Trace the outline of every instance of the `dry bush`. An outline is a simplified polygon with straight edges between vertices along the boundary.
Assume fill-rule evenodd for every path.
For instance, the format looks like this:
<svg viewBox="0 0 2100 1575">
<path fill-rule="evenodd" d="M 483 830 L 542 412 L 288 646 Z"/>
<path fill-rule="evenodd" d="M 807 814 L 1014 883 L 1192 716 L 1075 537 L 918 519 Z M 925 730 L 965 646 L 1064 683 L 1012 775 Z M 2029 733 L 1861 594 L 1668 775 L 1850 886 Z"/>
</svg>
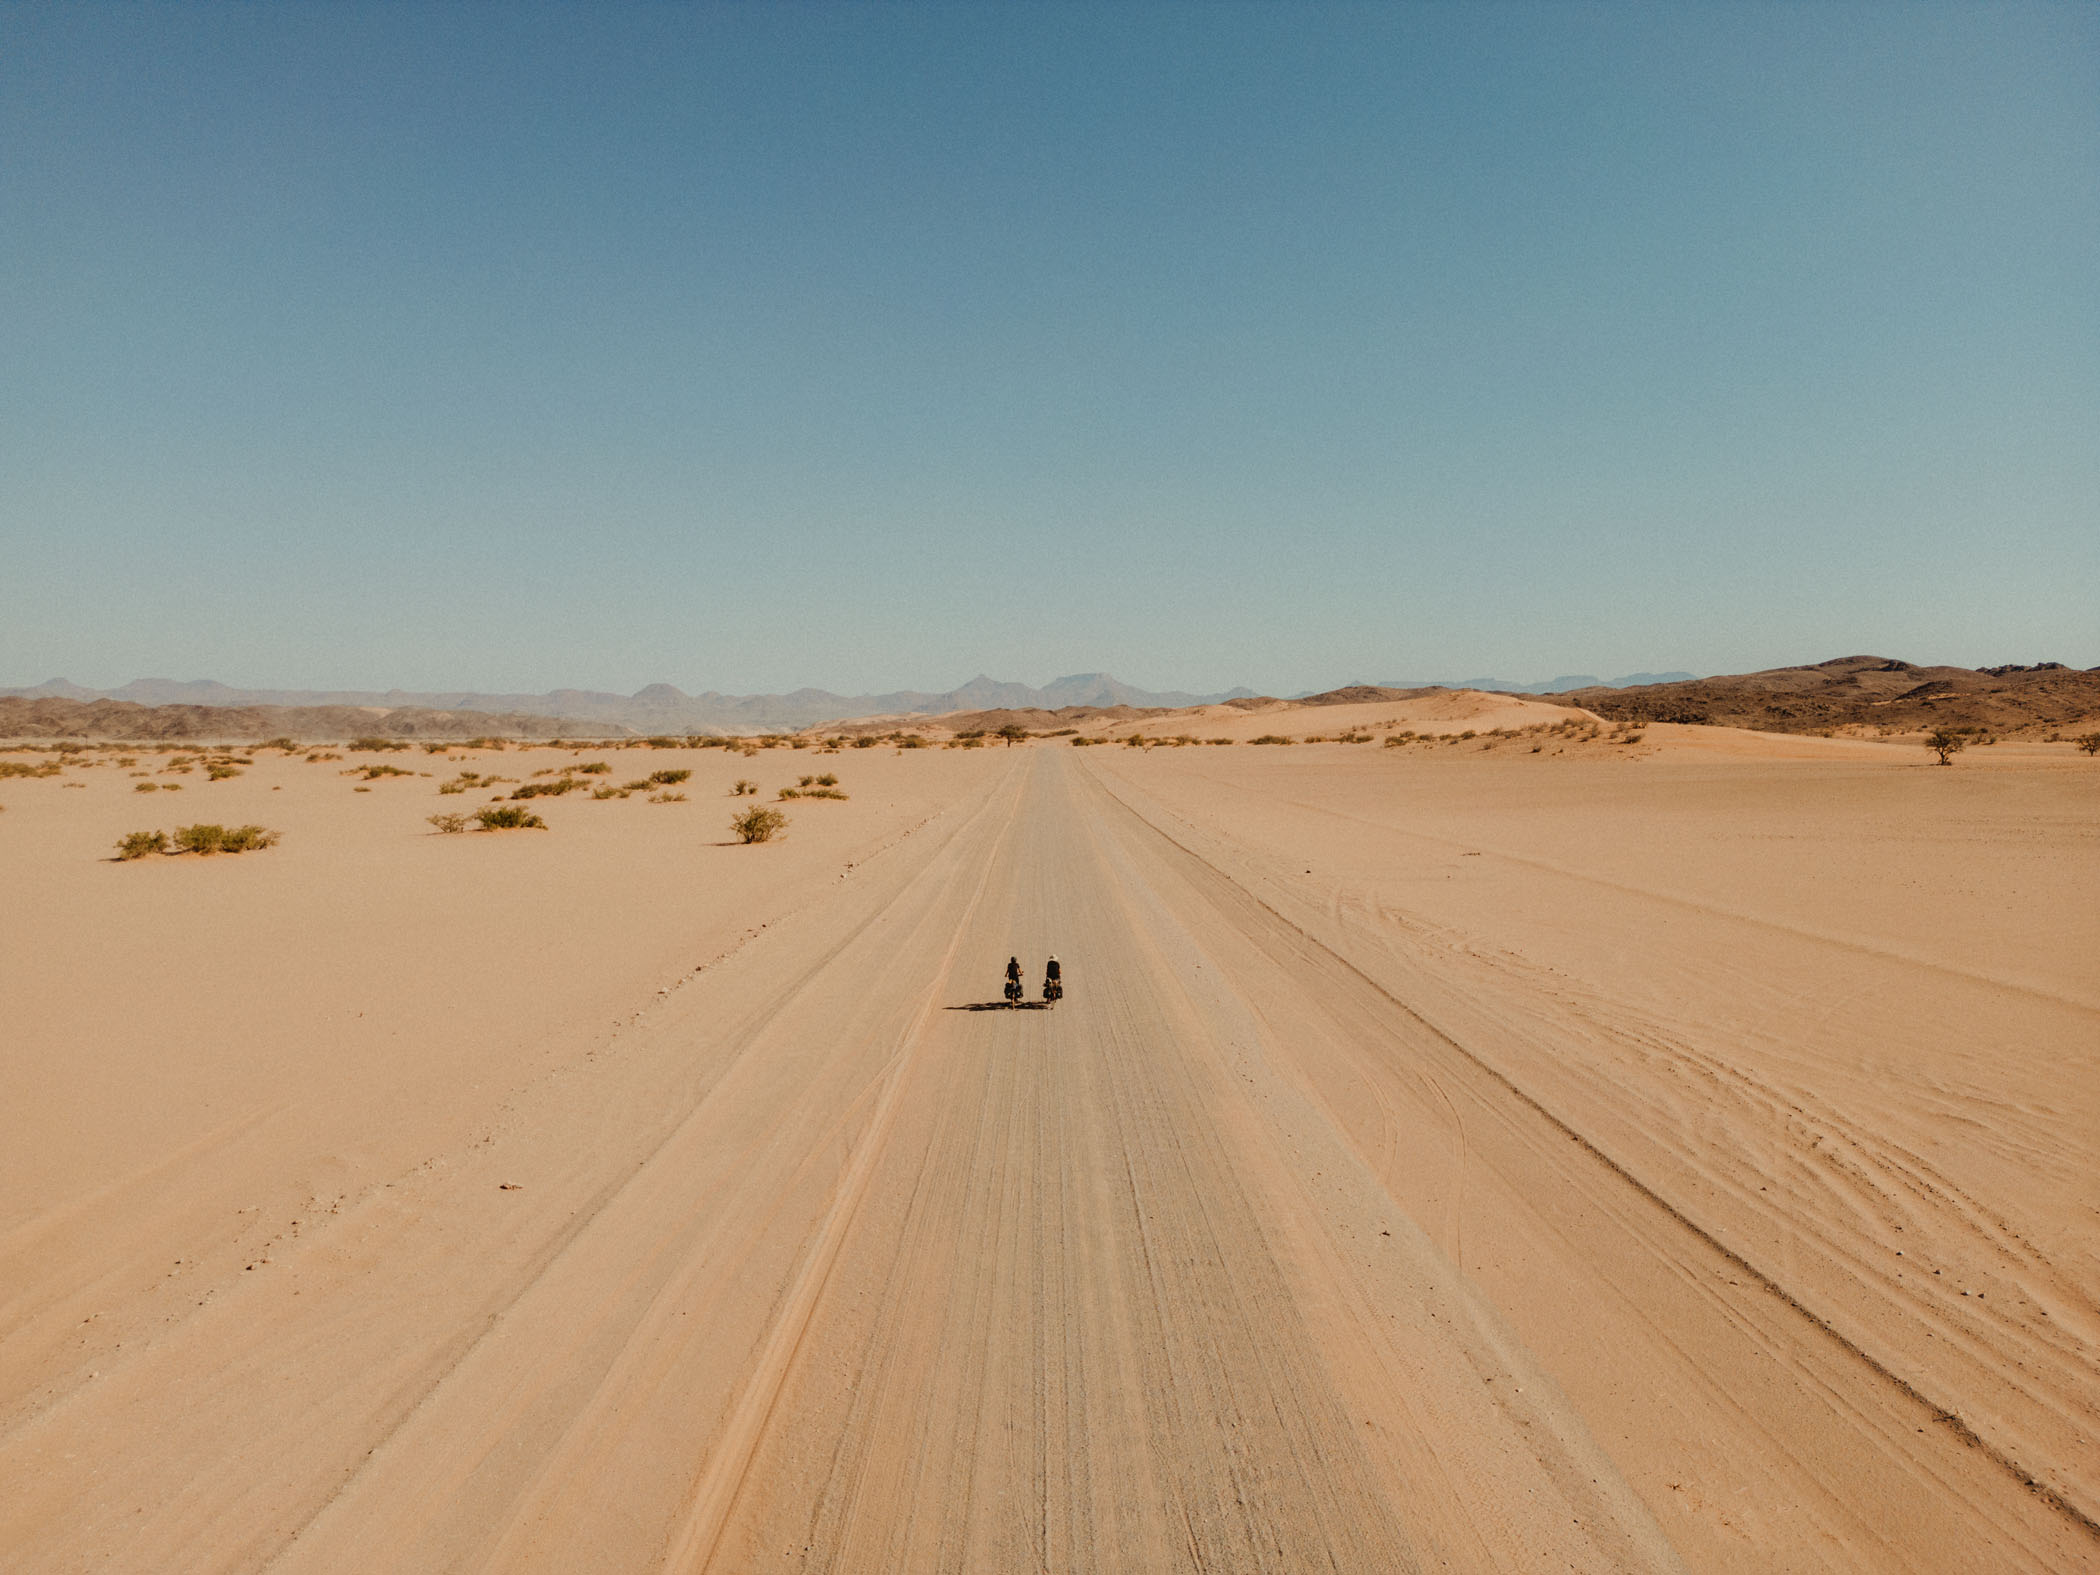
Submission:
<svg viewBox="0 0 2100 1575">
<path fill-rule="evenodd" d="M 389 777 L 411 777 L 413 772 L 387 764 L 372 764 L 349 770 L 344 775 L 360 775 L 367 782 Z"/>
<path fill-rule="evenodd" d="M 173 835 L 174 852 L 207 855 L 217 853 L 237 853 L 267 848 L 278 842 L 279 834 L 257 825 L 246 825 L 230 828 L 214 824 L 201 823 L 185 827 L 177 827 Z"/>
<path fill-rule="evenodd" d="M 0 761 L 0 779 L 19 777 L 38 778 L 60 775 L 62 767 L 56 763 L 34 763 L 11 761 Z"/>
<path fill-rule="evenodd" d="M 2090 756 L 2100 755 L 2100 731 L 2083 735 L 2074 740 L 2079 749 Z"/>
<path fill-rule="evenodd" d="M 668 786 L 683 782 L 689 779 L 693 773 L 688 769 L 667 769 L 651 773 L 648 780 L 652 785 Z"/>
<path fill-rule="evenodd" d="M 134 792 L 152 792 L 157 791 L 160 785 L 149 780 L 134 783 Z"/>
<path fill-rule="evenodd" d="M 686 793 L 663 789 L 649 795 L 648 803 L 663 803 L 684 802 L 688 799 Z"/>
<path fill-rule="evenodd" d="M 853 740 L 853 747 L 862 749 L 874 747 L 882 741 L 873 735 L 864 735 Z"/>
<path fill-rule="evenodd" d="M 754 796 L 758 791 L 758 784 L 748 779 L 739 778 L 733 784 L 730 790 L 730 796 L 740 797 L 747 796 Z"/>
<path fill-rule="evenodd" d="M 1251 745 L 1287 746 L 1293 744 L 1294 740 L 1286 735 L 1265 734 L 1250 740 Z"/>
<path fill-rule="evenodd" d="M 240 776 L 242 772 L 234 766 L 216 763 L 207 766 L 207 772 L 208 780 L 215 781 L 223 780 Z"/>
<path fill-rule="evenodd" d="M 159 830 L 133 832 L 122 837 L 117 844 L 116 860 L 126 861 L 169 852 L 167 835 Z"/>
<path fill-rule="evenodd" d="M 580 774 L 587 775 L 608 774 L 611 769 L 609 763 L 602 761 L 593 761 L 580 764 L 573 768 Z"/>
<path fill-rule="evenodd" d="M 788 824 L 788 818 L 777 810 L 764 806 L 754 806 L 748 810 L 732 818 L 731 829 L 741 843 L 748 844 L 766 842 L 782 832 Z"/>
<path fill-rule="evenodd" d="M 393 739 L 375 736 L 353 738 L 346 747 L 353 752 L 379 752 L 406 751 L 410 746 L 406 740 Z"/>
<path fill-rule="evenodd" d="M 542 818 L 514 804 L 489 804 L 476 811 L 473 817 L 482 831 L 491 831 L 509 829 L 546 829 Z"/>
<path fill-rule="evenodd" d="M 444 834 L 457 834 L 465 832 L 468 817 L 461 813 L 438 813 L 427 817 L 428 823 L 435 827 L 438 832 Z"/>
</svg>

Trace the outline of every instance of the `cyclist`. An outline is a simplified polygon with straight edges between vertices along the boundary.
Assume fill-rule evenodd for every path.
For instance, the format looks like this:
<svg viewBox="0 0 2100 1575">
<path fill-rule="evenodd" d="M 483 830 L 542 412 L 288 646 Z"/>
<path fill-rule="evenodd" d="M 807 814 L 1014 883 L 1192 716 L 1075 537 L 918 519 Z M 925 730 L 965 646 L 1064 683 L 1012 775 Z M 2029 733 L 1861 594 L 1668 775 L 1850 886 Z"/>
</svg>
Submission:
<svg viewBox="0 0 2100 1575">
<path fill-rule="evenodd" d="M 1006 970 L 1006 996 L 1010 1001 L 1018 999 L 1021 993 L 1021 970 L 1017 956 L 1012 956 Z"/>
<path fill-rule="evenodd" d="M 1046 998 L 1060 996 L 1062 992 L 1060 963 L 1053 953 L 1047 961 L 1044 991 Z"/>
</svg>

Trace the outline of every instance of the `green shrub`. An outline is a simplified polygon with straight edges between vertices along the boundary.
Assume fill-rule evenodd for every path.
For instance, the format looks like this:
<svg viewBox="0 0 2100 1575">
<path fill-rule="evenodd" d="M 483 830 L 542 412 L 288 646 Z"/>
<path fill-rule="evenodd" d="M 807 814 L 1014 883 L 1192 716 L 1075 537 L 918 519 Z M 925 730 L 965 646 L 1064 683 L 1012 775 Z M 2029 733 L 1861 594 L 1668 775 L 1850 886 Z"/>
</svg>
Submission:
<svg viewBox="0 0 2100 1575">
<path fill-rule="evenodd" d="M 208 855 L 221 852 L 236 853 L 267 848 L 278 842 L 279 834 L 257 825 L 246 825 L 230 828 L 214 824 L 201 823 L 175 829 L 173 840 L 176 852 Z"/>
<path fill-rule="evenodd" d="M 207 767 L 208 780 L 215 781 L 237 777 L 243 773 L 235 766 L 220 764 L 212 764 Z"/>
<path fill-rule="evenodd" d="M 551 781 L 527 783 L 516 788 L 509 797 L 514 800 L 525 800 L 540 796 L 561 796 L 586 785 L 575 777 L 564 776 Z"/>
<path fill-rule="evenodd" d="M 829 772 L 816 776 L 815 784 L 822 787 L 835 787 L 838 783 L 838 777 L 834 774 Z"/>
<path fill-rule="evenodd" d="M 55 776 L 60 774 L 62 767 L 56 763 L 44 763 L 34 764 L 16 761 L 0 761 L 0 779 L 17 777 L 36 778 Z"/>
<path fill-rule="evenodd" d="M 801 797 L 808 798 L 838 800 L 845 800 L 849 796 L 843 791 L 834 787 L 813 787 L 802 792 Z"/>
<path fill-rule="evenodd" d="M 777 797 L 782 800 L 790 800 L 800 798 L 802 794 L 799 788 L 784 786 L 778 790 Z"/>
<path fill-rule="evenodd" d="M 881 741 L 873 735 L 864 735 L 853 740 L 853 747 L 862 749 L 876 746 Z"/>
<path fill-rule="evenodd" d="M 897 747 L 901 749 L 918 749 L 927 747 L 924 737 L 917 734 L 902 734 L 896 738 Z"/>
<path fill-rule="evenodd" d="M 489 804 L 476 811 L 473 817 L 482 831 L 513 829 L 545 828 L 545 822 L 537 815 L 512 804 Z"/>
<path fill-rule="evenodd" d="M 1252 745 L 1291 745 L 1294 741 L 1288 736 L 1272 734 L 1266 734 L 1255 738 L 1250 741 Z"/>
<path fill-rule="evenodd" d="M 442 834 L 457 834 L 466 831 L 467 816 L 460 813 L 438 813 L 427 817 L 428 822 Z"/>
<path fill-rule="evenodd" d="M 784 830 L 788 823 L 787 817 L 777 810 L 764 806 L 754 806 L 748 810 L 732 818 L 731 829 L 741 843 L 751 844 L 769 841 Z"/>
<path fill-rule="evenodd" d="M 152 792 L 157 791 L 160 785 L 151 780 L 135 782 L 134 787 L 134 792 Z"/>
<path fill-rule="evenodd" d="M 668 786 L 683 782 L 689 779 L 693 773 L 688 769 L 667 769 L 651 773 L 648 780 L 652 785 Z"/>
<path fill-rule="evenodd" d="M 602 761 L 594 761 L 580 764 L 574 768 L 580 774 L 587 775 L 608 774 L 611 769 L 609 763 Z"/>
<path fill-rule="evenodd" d="M 159 830 L 133 832 L 123 837 L 118 841 L 116 858 L 120 861 L 134 860 L 155 854 L 163 854 L 169 852 L 167 835 Z"/>
<path fill-rule="evenodd" d="M 410 747 L 408 741 L 374 736 L 353 738 L 346 747 L 353 752 L 376 752 L 405 751 Z"/>
</svg>

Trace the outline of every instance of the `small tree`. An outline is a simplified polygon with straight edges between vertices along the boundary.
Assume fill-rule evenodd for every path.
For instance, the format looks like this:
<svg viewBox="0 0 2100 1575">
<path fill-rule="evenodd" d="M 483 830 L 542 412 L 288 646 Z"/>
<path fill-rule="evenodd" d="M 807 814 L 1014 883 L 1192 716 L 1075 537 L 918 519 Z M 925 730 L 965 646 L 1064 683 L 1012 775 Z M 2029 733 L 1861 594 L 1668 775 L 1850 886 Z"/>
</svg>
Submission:
<svg viewBox="0 0 2100 1575">
<path fill-rule="evenodd" d="M 732 818 L 731 829 L 743 844 L 761 843 L 770 840 L 787 826 L 788 818 L 777 810 L 764 806 L 756 806 Z"/>
<path fill-rule="evenodd" d="M 2094 732 L 2082 736 L 2075 740 L 2078 748 L 2089 755 L 2100 755 L 2100 732 Z"/>
<path fill-rule="evenodd" d="M 1931 732 L 1925 740 L 1925 746 L 1936 753 L 1940 766 L 1951 765 L 1951 757 L 1968 746 L 1969 740 L 1965 734 L 1949 728 L 1939 728 Z"/>
<path fill-rule="evenodd" d="M 1019 724 L 1011 722 L 1000 727 L 997 731 L 998 736 L 1005 740 L 1009 748 L 1019 741 L 1026 740 L 1029 736 L 1027 729 Z"/>
</svg>

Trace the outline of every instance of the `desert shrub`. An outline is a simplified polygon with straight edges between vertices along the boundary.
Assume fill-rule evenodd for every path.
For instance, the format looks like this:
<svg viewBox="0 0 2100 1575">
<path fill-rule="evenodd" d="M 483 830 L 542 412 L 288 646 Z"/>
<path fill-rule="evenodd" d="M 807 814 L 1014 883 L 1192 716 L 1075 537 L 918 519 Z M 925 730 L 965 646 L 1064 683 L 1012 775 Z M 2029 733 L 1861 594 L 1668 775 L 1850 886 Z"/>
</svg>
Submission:
<svg viewBox="0 0 2100 1575">
<path fill-rule="evenodd" d="M 579 774 L 588 775 L 608 774 L 611 769 L 609 763 L 602 761 L 593 761 L 577 765 L 575 769 Z"/>
<path fill-rule="evenodd" d="M 688 780 L 693 773 L 688 769 L 670 769 L 652 772 L 647 780 L 654 785 L 665 786 L 674 785 Z"/>
<path fill-rule="evenodd" d="M 116 857 L 118 861 L 127 861 L 168 852 L 168 839 L 165 833 L 157 830 L 147 831 L 137 831 L 126 835 L 118 841 Z"/>
<path fill-rule="evenodd" d="M 1269 746 L 1284 745 L 1291 745 L 1294 741 L 1288 736 L 1272 734 L 1264 734 L 1249 741 L 1254 745 L 1265 745 Z"/>
<path fill-rule="evenodd" d="M 513 829 L 545 828 L 545 823 L 539 816 L 513 804 L 499 803 L 487 805 L 476 811 L 473 817 L 482 831 Z"/>
<path fill-rule="evenodd" d="M 1310 744 L 1318 743 L 1327 741 L 1324 735 L 1307 735 L 1300 741 Z"/>
<path fill-rule="evenodd" d="M 791 748 L 798 750 L 806 749 L 809 746 L 810 740 L 803 737 L 797 737 L 791 740 Z"/>
<path fill-rule="evenodd" d="M 1134 734 L 1125 737 L 1121 741 L 1125 746 L 1142 749 L 1145 745 L 1146 741 L 1142 736 Z"/>
<path fill-rule="evenodd" d="M 664 789 L 651 794 L 648 801 L 652 803 L 686 802 L 687 797 L 685 793 Z"/>
<path fill-rule="evenodd" d="M 955 736 L 957 740 L 981 739 L 986 735 L 983 729 L 959 731 Z"/>
<path fill-rule="evenodd" d="M 970 737 L 957 740 L 955 746 L 966 750 L 979 748 L 983 747 L 984 740 L 980 737 Z"/>
<path fill-rule="evenodd" d="M 464 781 L 455 779 L 443 782 L 439 784 L 438 790 L 441 795 L 453 795 L 465 793 L 468 784 Z"/>
<path fill-rule="evenodd" d="M 0 779 L 17 777 L 40 778 L 59 775 L 62 768 L 58 763 L 32 763 L 16 761 L 0 761 Z"/>
<path fill-rule="evenodd" d="M 1102 741 L 1084 736 L 1074 736 L 1071 740 L 1072 747 L 1089 747 Z"/>
<path fill-rule="evenodd" d="M 654 749 L 672 749 L 684 747 L 684 740 L 659 735 L 648 737 L 645 741 L 646 747 Z"/>
<path fill-rule="evenodd" d="M 204 855 L 222 852 L 237 853 L 268 848 L 277 842 L 279 834 L 257 825 L 246 825 L 230 828 L 214 824 L 201 823 L 185 827 L 177 827 L 173 835 L 174 852 Z"/>
<path fill-rule="evenodd" d="M 540 796 L 561 796 L 586 785 L 574 777 L 563 776 L 550 781 L 529 782 L 516 788 L 509 796 L 512 800 L 525 800 Z"/>
<path fill-rule="evenodd" d="M 367 782 L 389 777 L 408 777 L 414 775 L 410 771 L 387 764 L 372 764 L 353 769 L 350 774 L 360 775 Z"/>
<path fill-rule="evenodd" d="M 234 766 L 222 764 L 212 764 L 207 767 L 208 780 L 217 781 L 237 777 L 243 773 Z"/>
<path fill-rule="evenodd" d="M 838 785 L 838 779 L 834 773 L 827 772 L 819 775 L 814 779 L 817 786 L 830 787 Z"/>
<path fill-rule="evenodd" d="M 790 800 L 800 798 L 802 794 L 801 790 L 795 787 L 783 786 L 778 790 L 777 797 L 782 800 Z"/>
<path fill-rule="evenodd" d="M 1965 731 L 1951 728 L 1939 728 L 1930 733 L 1924 741 L 1925 748 L 1936 753 L 1939 765 L 1950 765 L 1952 755 L 1968 747 L 1970 740 Z"/>
<path fill-rule="evenodd" d="M 768 841 L 783 831 L 788 823 L 787 817 L 777 810 L 764 806 L 754 806 L 748 810 L 731 818 L 731 829 L 741 843 L 750 844 Z"/>
<path fill-rule="evenodd" d="M 820 787 L 811 788 L 803 791 L 801 796 L 805 798 L 840 800 L 844 800 L 849 797 L 844 791 L 834 787 Z"/>
<path fill-rule="evenodd" d="M 160 785 L 149 780 L 134 783 L 134 792 L 152 792 L 157 791 Z"/>
<path fill-rule="evenodd" d="M 621 791 L 628 793 L 639 791 L 646 791 L 652 784 L 645 778 L 643 779 L 635 779 L 623 785 Z"/>
<path fill-rule="evenodd" d="M 288 736 L 280 736 L 261 742 L 253 747 L 260 749 L 275 749 L 287 754 L 299 753 L 302 747 Z"/>
<path fill-rule="evenodd" d="M 447 753 L 452 746 L 449 742 L 441 741 L 424 741 L 421 746 L 425 754 L 440 755 Z"/>
<path fill-rule="evenodd" d="M 896 742 L 899 749 L 917 749 L 926 747 L 926 741 L 923 736 L 916 734 L 904 734 L 898 736 Z"/>
<path fill-rule="evenodd" d="M 465 831 L 468 817 L 462 813 L 438 813 L 427 817 L 428 823 L 435 827 L 438 832 L 445 834 L 457 834 Z"/>
<path fill-rule="evenodd" d="M 881 740 L 871 735 L 864 735 L 853 740 L 853 747 L 862 749 L 876 746 Z"/>
<path fill-rule="evenodd" d="M 733 784 L 730 790 L 730 796 L 742 797 L 755 795 L 758 791 L 758 784 L 748 779 L 739 778 Z"/>
<path fill-rule="evenodd" d="M 374 736 L 353 738 L 346 747 L 353 752 L 376 752 L 405 751 L 410 747 L 408 741 Z"/>
<path fill-rule="evenodd" d="M 1349 731 L 1337 736 L 1337 742 L 1356 744 L 1371 742 L 1372 735 L 1366 732 Z"/>
<path fill-rule="evenodd" d="M 595 800 L 604 800 L 622 798 L 629 796 L 633 789 L 615 787 L 609 783 L 595 788 L 590 796 Z"/>
<path fill-rule="evenodd" d="M 488 749 L 497 752 L 508 748 L 509 740 L 499 736 L 484 736 L 467 740 L 465 747 L 472 749 Z"/>
<path fill-rule="evenodd" d="M 2100 754 L 2100 731 L 2080 736 L 2074 741 L 2079 749 L 2091 756 Z"/>
</svg>

